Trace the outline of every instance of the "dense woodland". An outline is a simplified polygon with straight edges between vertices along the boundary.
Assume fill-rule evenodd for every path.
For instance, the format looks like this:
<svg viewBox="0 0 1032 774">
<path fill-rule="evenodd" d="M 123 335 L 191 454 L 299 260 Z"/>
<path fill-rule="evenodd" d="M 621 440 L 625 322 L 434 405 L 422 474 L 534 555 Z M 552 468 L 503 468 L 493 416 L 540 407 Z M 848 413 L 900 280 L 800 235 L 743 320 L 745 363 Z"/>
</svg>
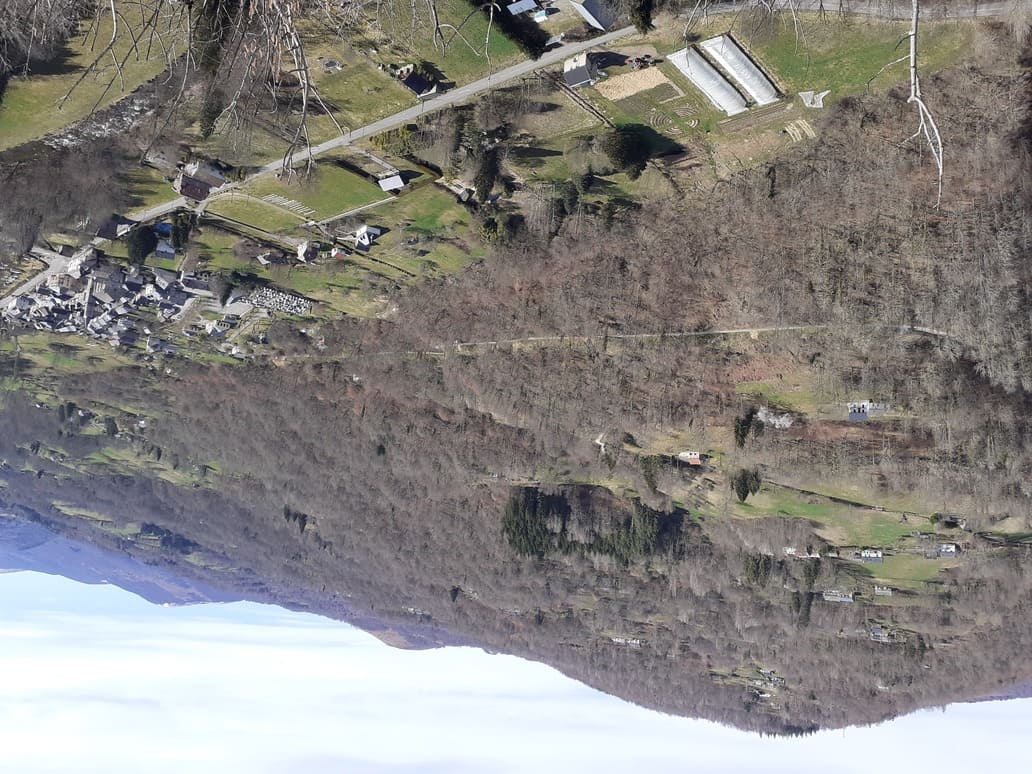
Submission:
<svg viewBox="0 0 1032 774">
<path fill-rule="evenodd" d="M 1003 25 L 988 24 L 970 63 L 926 78 L 949 154 L 943 200 L 936 208 L 934 171 L 919 146 L 902 142 L 914 129 L 904 90 L 844 100 L 827 112 L 817 139 L 756 170 L 607 217 L 591 212 L 498 246 L 490 258 L 461 275 L 396 294 L 397 314 L 389 320 L 324 324 L 317 350 L 311 334 L 285 321 L 268 334 L 280 357 L 239 367 L 179 363 L 171 376 L 142 367 L 84 373 L 53 386 L 63 399 L 113 419 L 117 434 L 84 434 L 68 410 L 34 408 L 31 395 L 5 390 L 0 418 L 0 507 L 260 598 L 317 610 L 365 625 L 393 644 L 425 645 L 462 640 L 546 662 L 594 686 L 658 709 L 780 734 L 875 721 L 920 707 L 989 694 L 1032 675 L 1026 645 L 1032 632 L 1032 559 L 1026 546 L 993 547 L 984 536 L 1004 516 L 1032 528 L 1030 253 L 1032 249 L 1032 48 Z M 873 598 L 853 605 L 824 602 L 817 591 L 867 581 L 854 562 L 785 559 L 783 545 L 828 547 L 811 522 L 797 518 L 734 519 L 715 512 L 696 472 L 635 452 L 677 432 L 727 439 L 752 402 L 735 384 L 784 369 L 807 369 L 833 394 L 863 391 L 906 408 L 903 418 L 860 429 L 802 419 L 785 432 L 746 433 L 727 449 L 727 470 L 762 470 L 764 478 L 804 487 L 820 482 L 863 481 L 885 497 L 906 494 L 968 517 L 979 552 L 904 605 Z M 111 446 L 204 477 L 188 487 L 154 477 L 83 473 L 72 463 Z M 57 502 L 104 514 L 119 524 L 144 521 L 162 545 L 151 550 L 54 509 Z M 808 329 L 752 338 L 676 338 L 668 333 L 805 324 Z M 572 337 L 546 346 L 454 346 L 528 336 Z M 902 642 L 874 642 L 865 635 L 874 620 L 908 633 Z M 237 570 L 206 569 L 183 559 L 198 546 Z M 600 455 L 598 436 L 629 439 Z M 14 376 L 17 356 L 5 353 L 0 375 Z"/>
</svg>

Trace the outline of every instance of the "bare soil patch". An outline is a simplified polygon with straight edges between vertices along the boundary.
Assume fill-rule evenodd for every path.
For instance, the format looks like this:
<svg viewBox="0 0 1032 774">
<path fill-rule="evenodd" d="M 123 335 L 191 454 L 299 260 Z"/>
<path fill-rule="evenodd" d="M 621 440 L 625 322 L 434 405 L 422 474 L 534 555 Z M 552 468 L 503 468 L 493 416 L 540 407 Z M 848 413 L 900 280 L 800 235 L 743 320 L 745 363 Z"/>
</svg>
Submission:
<svg viewBox="0 0 1032 774">
<path fill-rule="evenodd" d="M 631 72 L 609 78 L 599 82 L 595 86 L 596 90 L 604 97 L 610 100 L 615 101 L 632 96 L 640 92 L 649 90 L 665 84 L 672 85 L 669 79 L 657 67 L 650 67 L 645 69 Z"/>
</svg>

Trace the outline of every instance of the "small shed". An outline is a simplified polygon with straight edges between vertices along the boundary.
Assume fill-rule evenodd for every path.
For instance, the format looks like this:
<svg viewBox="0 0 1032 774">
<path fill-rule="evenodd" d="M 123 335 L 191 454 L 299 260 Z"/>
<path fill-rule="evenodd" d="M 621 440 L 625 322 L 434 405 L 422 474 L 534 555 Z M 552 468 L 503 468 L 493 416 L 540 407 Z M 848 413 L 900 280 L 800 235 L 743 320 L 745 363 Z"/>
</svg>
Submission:
<svg viewBox="0 0 1032 774">
<path fill-rule="evenodd" d="M 405 184 L 400 174 L 395 174 L 379 179 L 377 182 L 381 189 L 386 192 L 399 190 L 403 188 Z"/>
<path fill-rule="evenodd" d="M 516 2 L 511 3 L 506 7 L 511 15 L 516 16 L 529 11 L 534 10 L 537 6 L 536 0 L 516 0 Z"/>
<path fill-rule="evenodd" d="M 697 451 L 684 451 L 677 454 L 677 459 L 690 465 L 695 466 L 699 466 L 702 464 L 701 453 Z"/>
</svg>

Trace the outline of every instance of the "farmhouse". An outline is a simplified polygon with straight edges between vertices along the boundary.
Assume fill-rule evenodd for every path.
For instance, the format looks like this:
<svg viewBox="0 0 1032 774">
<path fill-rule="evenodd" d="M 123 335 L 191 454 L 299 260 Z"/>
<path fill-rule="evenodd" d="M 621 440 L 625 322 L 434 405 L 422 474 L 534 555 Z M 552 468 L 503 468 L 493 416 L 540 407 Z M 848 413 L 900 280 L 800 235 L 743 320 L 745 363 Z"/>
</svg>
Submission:
<svg viewBox="0 0 1032 774">
<path fill-rule="evenodd" d="M 563 75 L 565 83 L 570 87 L 579 88 L 593 85 L 598 80 L 599 74 L 598 68 L 588 53 L 584 52 L 565 61 Z"/>
<path fill-rule="evenodd" d="M 173 190 L 185 197 L 199 201 L 204 200 L 209 195 L 211 186 L 182 172 L 177 177 L 173 185 Z"/>
<path fill-rule="evenodd" d="M 416 70 L 414 65 L 408 64 L 401 68 L 397 73 L 397 77 L 400 82 L 420 99 L 425 99 L 436 95 L 438 88 L 438 84 Z"/>
<path fill-rule="evenodd" d="M 197 180 L 213 188 L 217 188 L 225 184 L 226 180 L 225 176 L 221 170 L 210 161 L 202 160 L 196 160 L 186 165 L 183 170 L 184 174 Z"/>
<path fill-rule="evenodd" d="M 609 30 L 615 23 L 619 15 L 618 11 L 611 6 L 607 0 L 570 0 L 572 7 L 590 26 L 601 31 Z"/>
<path fill-rule="evenodd" d="M 778 95 L 774 85 L 766 75 L 730 35 L 721 35 L 699 43 L 699 47 L 715 62 L 729 74 L 757 105 L 766 105 L 777 101 Z"/>
<path fill-rule="evenodd" d="M 731 116 L 744 112 L 747 108 L 745 100 L 730 82 L 693 47 L 682 49 L 670 55 L 668 59 L 693 85 L 707 97 L 714 106 Z"/>
<path fill-rule="evenodd" d="M 684 451 L 677 454 L 677 459 L 692 466 L 700 466 L 702 463 L 700 452 L 694 451 Z"/>
<path fill-rule="evenodd" d="M 117 214 L 113 214 L 108 220 L 104 222 L 98 230 L 96 236 L 103 239 L 114 240 L 124 235 L 136 225 L 138 222 Z"/>
</svg>

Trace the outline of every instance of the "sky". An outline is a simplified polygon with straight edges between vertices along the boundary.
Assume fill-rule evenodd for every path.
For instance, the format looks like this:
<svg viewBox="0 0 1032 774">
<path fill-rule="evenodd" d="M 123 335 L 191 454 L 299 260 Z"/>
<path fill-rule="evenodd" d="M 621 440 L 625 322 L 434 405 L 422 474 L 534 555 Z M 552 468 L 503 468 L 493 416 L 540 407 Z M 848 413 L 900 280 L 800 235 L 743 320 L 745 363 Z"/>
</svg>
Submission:
<svg viewBox="0 0 1032 774">
<path fill-rule="evenodd" d="M 638 772 L 909 772 L 1014 771 L 1032 771 L 1032 748 L 1025 737 L 1032 724 L 1032 700 L 955 705 L 921 712 L 878 726 L 826 732 L 795 739 L 762 737 L 703 721 L 662 715 L 588 688 L 544 665 L 470 648 L 399 651 L 346 624 L 254 603 L 177 607 L 157 607 L 113 586 L 88 586 L 53 576 L 22 572 L 0 575 L 0 771 L 9 774 L 46 772 L 337 773 Z"/>
</svg>

